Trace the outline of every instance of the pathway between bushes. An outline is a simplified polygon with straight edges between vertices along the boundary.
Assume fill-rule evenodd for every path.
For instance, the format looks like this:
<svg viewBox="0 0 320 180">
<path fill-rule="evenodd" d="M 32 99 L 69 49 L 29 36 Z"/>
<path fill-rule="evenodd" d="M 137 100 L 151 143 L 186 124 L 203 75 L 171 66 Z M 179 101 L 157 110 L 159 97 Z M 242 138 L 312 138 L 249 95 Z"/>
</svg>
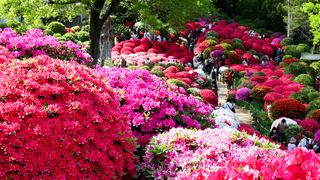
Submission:
<svg viewBox="0 0 320 180">
<path fill-rule="evenodd" d="M 236 105 L 235 111 L 236 109 L 236 115 L 239 117 L 240 123 L 251 125 L 253 123 L 253 119 L 249 111 L 241 107 L 237 106 Z M 228 93 L 227 85 L 221 82 L 218 82 L 218 91 L 219 101 L 219 105 L 222 106 L 225 104 L 227 97 L 227 91 Z"/>
</svg>

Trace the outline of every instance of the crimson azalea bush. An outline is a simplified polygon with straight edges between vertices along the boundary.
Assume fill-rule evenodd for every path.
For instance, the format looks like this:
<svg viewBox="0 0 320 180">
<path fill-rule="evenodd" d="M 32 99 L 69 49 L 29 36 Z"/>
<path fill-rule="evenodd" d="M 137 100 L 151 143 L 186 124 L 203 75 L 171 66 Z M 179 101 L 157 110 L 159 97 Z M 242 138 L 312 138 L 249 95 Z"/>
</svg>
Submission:
<svg viewBox="0 0 320 180">
<path fill-rule="evenodd" d="M 320 110 L 318 109 L 319 110 L 315 110 L 311 112 L 310 113 L 308 116 L 309 118 L 314 119 L 316 119 L 320 124 Z"/>
<path fill-rule="evenodd" d="M 201 89 L 198 93 L 205 103 L 207 103 L 213 106 L 218 106 L 218 97 L 212 90 L 208 89 Z"/>
<path fill-rule="evenodd" d="M 128 125 L 128 120 L 120 111 L 119 96 L 104 82 L 108 81 L 95 75 L 93 70 L 78 64 L 49 58 L 48 56 L 40 56 L 24 61 L 14 60 L 0 64 L 0 100 L 0 143 L 1 147 L 0 154 L 0 175 L 2 179 L 8 178 L 21 179 L 73 179 L 120 178 L 126 174 L 132 176 L 134 168 L 133 159 L 134 145 L 132 141 L 133 136 Z"/>
<path fill-rule="evenodd" d="M 82 64 L 90 64 L 93 60 L 90 55 L 86 53 L 85 49 L 79 45 L 74 43 L 71 41 L 61 42 L 53 36 L 48 36 L 43 33 L 40 29 L 33 29 L 26 32 L 25 34 L 21 35 L 9 28 L 4 28 L 0 33 L 0 44 L 6 47 L 15 57 L 20 59 L 38 56 L 39 55 L 47 55 L 53 58 L 57 58 L 63 60 L 72 61 L 76 61 Z"/>
<path fill-rule="evenodd" d="M 265 86 L 255 86 L 251 91 L 251 93 L 250 98 L 256 101 L 260 101 L 263 100 L 264 96 L 273 90 L 269 87 Z"/>
<path fill-rule="evenodd" d="M 274 102 L 271 107 L 270 110 L 271 113 L 273 118 L 276 119 L 283 117 L 286 117 L 294 119 L 304 119 L 304 118 L 306 114 L 306 109 L 304 105 L 300 102 L 294 99 L 290 98 L 283 98 Z"/>
<path fill-rule="evenodd" d="M 233 179 L 274 179 L 278 178 L 285 179 L 297 179 L 301 178 L 312 179 L 319 177 L 320 157 L 312 151 L 299 148 L 292 152 L 279 150 L 278 146 L 263 138 L 259 138 L 236 130 L 228 129 L 207 129 L 202 131 L 177 128 L 173 129 L 166 133 L 161 134 L 153 138 L 147 147 L 147 151 L 144 157 L 144 163 L 145 172 L 155 179 L 200 179 L 199 172 L 204 172 L 204 179 L 224 179 L 227 177 Z"/>
<path fill-rule="evenodd" d="M 307 131 L 314 133 L 318 130 L 320 129 L 320 123 L 318 122 L 316 121 L 318 120 L 312 119 L 305 119 L 298 124 L 305 129 Z"/>
<path fill-rule="evenodd" d="M 98 68 L 97 72 L 108 79 L 111 86 L 121 94 L 121 111 L 130 118 L 131 126 L 134 134 L 138 139 L 138 143 L 144 146 L 149 142 L 150 138 L 157 134 L 168 130 L 174 127 L 183 127 L 200 129 L 202 127 L 210 127 L 211 123 L 208 121 L 208 117 L 211 113 L 212 109 L 211 106 L 205 104 L 197 99 L 193 96 L 188 94 L 184 88 L 165 84 L 167 83 L 158 77 L 145 70 L 135 70 L 131 71 L 127 69 L 119 68 L 114 68 L 110 69 L 104 68 Z"/>
</svg>

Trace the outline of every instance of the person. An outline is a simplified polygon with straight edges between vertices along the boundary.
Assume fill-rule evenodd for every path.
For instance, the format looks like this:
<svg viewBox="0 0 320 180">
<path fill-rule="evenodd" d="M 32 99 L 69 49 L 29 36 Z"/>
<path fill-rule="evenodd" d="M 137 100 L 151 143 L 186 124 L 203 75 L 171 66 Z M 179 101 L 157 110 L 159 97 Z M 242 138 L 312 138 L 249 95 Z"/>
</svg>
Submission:
<svg viewBox="0 0 320 180">
<path fill-rule="evenodd" d="M 302 139 L 300 141 L 298 145 L 298 147 L 303 147 L 308 148 L 308 139 L 306 135 L 304 134 Z"/>
<path fill-rule="evenodd" d="M 278 126 L 279 142 L 283 144 L 286 144 L 286 137 L 285 133 L 288 128 L 288 125 L 286 123 L 286 119 L 282 119 L 280 124 Z"/>
<path fill-rule="evenodd" d="M 233 75 L 231 71 L 229 71 L 226 73 L 226 77 L 225 82 L 227 83 L 227 87 L 229 91 L 230 90 L 232 86 L 233 82 Z"/>
<path fill-rule="evenodd" d="M 218 88 L 216 79 L 212 79 L 212 89 L 215 94 L 218 95 Z"/>
<path fill-rule="evenodd" d="M 121 68 L 125 68 L 126 66 L 126 61 L 122 56 L 119 64 L 118 67 Z"/>
<path fill-rule="evenodd" d="M 290 141 L 287 148 L 289 150 L 287 151 L 292 151 L 297 147 L 296 144 L 296 140 L 293 136 L 292 138 L 291 136 Z"/>
<path fill-rule="evenodd" d="M 236 112 L 235 109 L 235 103 L 233 99 L 227 99 L 227 100 L 224 106 L 225 109 L 229 109 L 230 110 L 234 113 Z"/>
<path fill-rule="evenodd" d="M 242 62 L 243 65 L 248 66 L 249 65 L 249 61 L 246 59 L 245 58 Z"/>
<path fill-rule="evenodd" d="M 278 141 L 278 135 L 277 128 L 275 127 L 273 127 L 269 134 L 269 137 L 276 142 Z"/>
</svg>

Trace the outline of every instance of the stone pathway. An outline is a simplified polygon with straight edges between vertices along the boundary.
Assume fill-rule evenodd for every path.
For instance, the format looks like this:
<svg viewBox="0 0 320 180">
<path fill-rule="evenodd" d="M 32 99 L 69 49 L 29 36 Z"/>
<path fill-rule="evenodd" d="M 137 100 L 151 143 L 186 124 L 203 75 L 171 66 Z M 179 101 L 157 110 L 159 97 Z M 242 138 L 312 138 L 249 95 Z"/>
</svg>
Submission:
<svg viewBox="0 0 320 180">
<path fill-rule="evenodd" d="M 236 115 L 239 117 L 240 123 L 251 125 L 253 123 L 253 119 L 249 111 L 241 107 L 237 106 L 236 105 L 235 111 L 236 109 Z M 221 82 L 218 82 L 217 85 L 218 85 L 218 89 L 219 105 L 222 106 L 225 104 L 227 97 L 227 91 L 228 93 L 227 85 Z"/>
</svg>

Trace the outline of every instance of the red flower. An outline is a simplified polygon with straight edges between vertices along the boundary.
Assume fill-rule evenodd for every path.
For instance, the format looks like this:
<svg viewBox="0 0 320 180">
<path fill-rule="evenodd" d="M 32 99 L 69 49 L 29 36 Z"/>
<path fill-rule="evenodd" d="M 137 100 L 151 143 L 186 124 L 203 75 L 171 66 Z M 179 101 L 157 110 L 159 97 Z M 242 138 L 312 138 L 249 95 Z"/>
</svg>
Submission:
<svg viewBox="0 0 320 180">
<path fill-rule="evenodd" d="M 217 96 L 212 90 L 208 89 L 202 89 L 199 91 L 199 95 L 201 96 L 205 103 L 208 103 L 213 105 L 214 106 L 218 106 L 218 98 Z"/>
<path fill-rule="evenodd" d="M 288 98 L 284 98 L 278 100 L 273 103 L 270 110 L 273 117 L 274 118 L 276 119 L 282 117 L 286 117 L 294 119 L 302 119 L 305 117 L 306 113 L 306 109 L 304 105 L 298 101 L 294 99 Z"/>
</svg>

